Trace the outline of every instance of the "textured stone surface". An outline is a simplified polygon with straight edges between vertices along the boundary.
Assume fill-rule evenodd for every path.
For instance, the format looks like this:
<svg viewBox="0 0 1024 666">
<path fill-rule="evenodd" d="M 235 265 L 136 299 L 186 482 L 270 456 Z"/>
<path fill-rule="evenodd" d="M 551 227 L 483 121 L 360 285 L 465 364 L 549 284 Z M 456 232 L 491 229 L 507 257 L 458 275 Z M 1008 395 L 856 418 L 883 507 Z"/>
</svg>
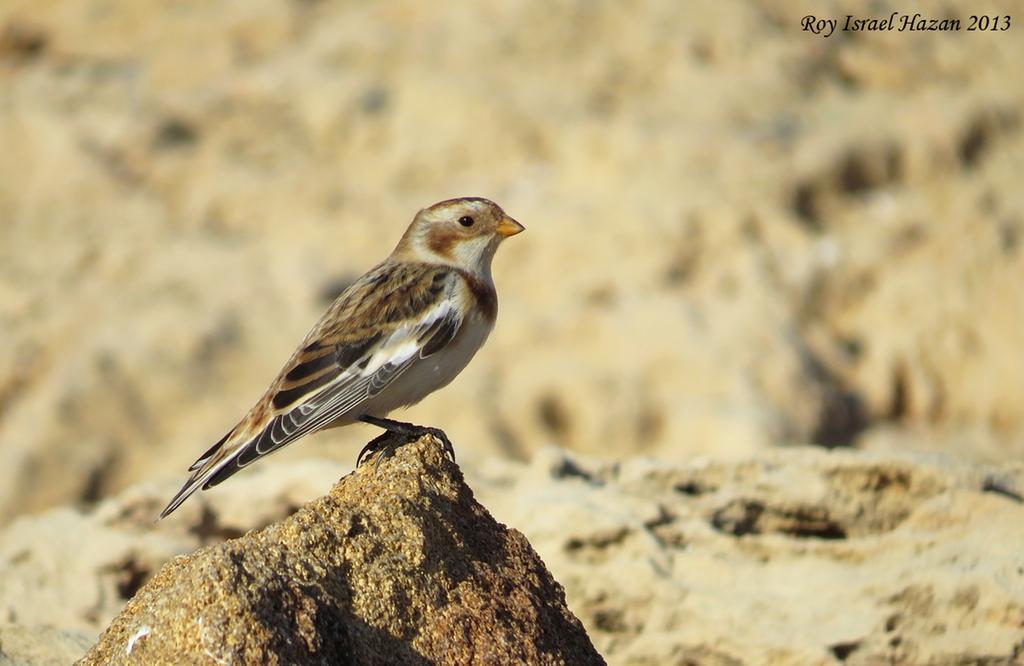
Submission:
<svg viewBox="0 0 1024 666">
<path fill-rule="evenodd" d="M 967 663 L 1010 664 L 1024 656 L 1024 532 L 1024 506 L 1012 496 L 1024 487 L 1024 468 L 1019 463 L 987 466 L 916 454 L 828 452 L 806 447 L 764 453 L 738 462 L 708 459 L 685 463 L 640 459 L 612 464 L 586 460 L 555 449 L 542 449 L 527 466 L 494 459 L 470 480 L 475 494 L 498 519 L 522 531 L 564 589 L 569 609 L 578 616 L 601 654 L 614 664 L 854 664 L 901 663 L 952 666 Z M 281 521 L 348 471 L 331 461 L 271 462 L 191 500 L 169 520 L 153 522 L 176 483 L 138 485 L 88 511 L 62 509 L 22 519 L 0 532 L 0 624 L 50 625 L 96 637 L 163 564 L 197 549 Z M 233 546 L 195 554 L 191 562 L 219 563 Z M 395 544 L 393 566 L 409 564 L 408 548 Z M 135 635 L 124 625 L 121 639 Z"/>
<path fill-rule="evenodd" d="M 474 498 L 459 472 L 430 437 L 404 447 L 376 472 L 371 464 L 341 480 L 329 495 L 306 506 L 279 524 L 171 561 L 135 595 L 81 663 L 87 664 L 152 663 L 409 663 L 493 664 L 498 663 L 603 664 L 580 623 L 566 607 L 563 593 L 523 535 L 497 523 Z"/>
<path fill-rule="evenodd" d="M 172 520 L 156 522 L 159 511 L 179 485 L 175 482 L 139 484 L 86 510 L 65 507 L 16 520 L 0 533 L 0 622 L 27 625 L 49 625 L 88 632 L 92 636 L 108 624 L 140 587 L 169 559 L 283 519 L 305 502 L 324 494 L 349 468 L 323 459 L 260 468 L 213 493 L 201 493 L 177 512 Z"/>
<path fill-rule="evenodd" d="M 925 664 L 951 666 L 968 663 L 1015 664 L 1024 657 L 1024 508 L 1019 496 L 1024 488 L 1024 465 L 985 467 L 920 456 L 821 451 L 810 447 L 764 453 L 736 464 L 710 460 L 681 465 L 638 459 L 619 464 L 587 463 L 550 450 L 519 471 L 496 465 L 490 484 L 479 480 L 482 498 L 499 518 L 521 527 L 542 554 L 599 649 L 614 664 L 691 663 L 705 665 L 732 664 Z"/>
</svg>

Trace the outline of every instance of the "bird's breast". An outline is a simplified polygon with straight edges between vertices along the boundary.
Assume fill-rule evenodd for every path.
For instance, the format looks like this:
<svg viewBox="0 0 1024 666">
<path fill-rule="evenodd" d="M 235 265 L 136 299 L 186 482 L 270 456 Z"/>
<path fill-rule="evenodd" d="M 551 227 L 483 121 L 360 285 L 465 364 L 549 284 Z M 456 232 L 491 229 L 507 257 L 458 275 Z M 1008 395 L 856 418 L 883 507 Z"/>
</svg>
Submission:
<svg viewBox="0 0 1024 666">
<path fill-rule="evenodd" d="M 366 407 L 366 413 L 382 415 L 394 409 L 417 403 L 431 393 L 449 384 L 466 366 L 484 343 L 493 327 L 493 323 L 482 318 L 473 317 L 462 326 L 457 334 L 448 345 L 429 356 L 414 363 L 381 393 L 374 397 Z"/>
<path fill-rule="evenodd" d="M 435 384 L 427 392 L 432 391 L 447 385 L 462 371 L 485 342 L 493 326 L 491 322 L 481 319 L 473 318 L 465 323 L 450 343 L 433 355 L 414 365 L 409 371 L 428 384 Z"/>
</svg>

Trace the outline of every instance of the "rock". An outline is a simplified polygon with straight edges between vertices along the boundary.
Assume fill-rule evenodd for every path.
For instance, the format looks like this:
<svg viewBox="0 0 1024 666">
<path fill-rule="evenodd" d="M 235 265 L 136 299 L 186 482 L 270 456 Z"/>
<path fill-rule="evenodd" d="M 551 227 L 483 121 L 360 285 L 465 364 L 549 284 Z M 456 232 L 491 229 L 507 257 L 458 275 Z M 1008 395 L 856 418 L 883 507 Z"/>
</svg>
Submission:
<svg viewBox="0 0 1024 666">
<path fill-rule="evenodd" d="M 617 464 L 588 461 L 551 448 L 517 470 L 500 463 L 473 485 L 497 517 L 522 529 L 566 590 L 568 603 L 580 617 L 598 649 L 612 662 L 626 664 L 909 664 L 1019 663 L 1024 654 L 1024 508 L 1024 464 L 970 465 L 936 456 L 875 454 L 802 447 L 763 453 L 740 462 L 708 460 L 677 464 L 639 458 Z"/>
<path fill-rule="evenodd" d="M 342 479 L 327 496 L 315 501 L 280 523 L 171 561 L 131 599 L 81 664 L 156 663 L 603 663 L 580 623 L 566 607 L 563 591 L 523 535 L 498 524 L 474 497 L 458 469 L 428 437 L 403 447 L 377 470 L 369 464 Z"/>
<path fill-rule="evenodd" d="M 160 510 L 180 484 L 178 480 L 138 485 L 86 509 L 63 507 L 38 515 L 21 517 L 0 533 L 0 622 L 28 625 L 47 625 L 83 631 L 94 637 L 122 610 L 124 604 L 167 560 L 206 545 L 237 536 L 285 518 L 305 502 L 321 495 L 351 467 L 323 459 L 258 467 L 210 493 L 201 493 L 184 505 L 171 520 L 155 522 Z"/>
<path fill-rule="evenodd" d="M 522 531 L 565 590 L 565 598 L 599 651 L 613 663 L 756 664 L 775 654 L 779 663 L 824 664 L 926 663 L 941 666 L 968 663 L 1010 664 L 1024 652 L 1020 639 L 1024 618 L 1023 504 L 1024 468 L 1020 463 L 972 464 L 937 455 L 884 452 L 834 451 L 799 446 L 733 461 L 722 457 L 681 462 L 643 458 L 605 463 L 553 448 L 540 449 L 528 465 L 493 459 L 470 478 L 474 493 L 499 520 Z M 31 627 L 46 624 L 96 637 L 160 567 L 176 556 L 287 519 L 302 503 L 323 493 L 349 467 L 327 460 L 275 461 L 256 467 L 191 500 L 168 520 L 153 522 L 177 482 L 139 484 L 86 510 L 60 509 L 22 518 L 0 532 L 0 623 Z M 206 562 L 235 548 L 229 544 L 191 559 Z M 396 563 L 408 563 L 404 551 L 396 547 Z M 129 639 L 139 628 L 126 627 L 122 638 Z M 184 572 L 181 559 L 171 569 Z M 361 472 L 344 483 L 359 482 Z"/>
</svg>

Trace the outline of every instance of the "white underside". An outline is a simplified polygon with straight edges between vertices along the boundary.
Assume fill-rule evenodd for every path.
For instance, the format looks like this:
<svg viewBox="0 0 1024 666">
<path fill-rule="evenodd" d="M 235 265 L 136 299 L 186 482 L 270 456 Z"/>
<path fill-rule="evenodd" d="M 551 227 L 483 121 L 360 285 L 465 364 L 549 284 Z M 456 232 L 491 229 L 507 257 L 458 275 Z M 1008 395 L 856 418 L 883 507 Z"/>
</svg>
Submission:
<svg viewBox="0 0 1024 666">
<path fill-rule="evenodd" d="M 464 324 L 454 339 L 442 349 L 425 359 L 419 359 L 376 396 L 360 404 L 326 427 L 331 428 L 354 423 L 362 414 L 383 417 L 395 409 L 416 404 L 431 393 L 447 385 L 462 371 L 485 342 L 494 325 L 481 319 L 473 318 Z"/>
</svg>

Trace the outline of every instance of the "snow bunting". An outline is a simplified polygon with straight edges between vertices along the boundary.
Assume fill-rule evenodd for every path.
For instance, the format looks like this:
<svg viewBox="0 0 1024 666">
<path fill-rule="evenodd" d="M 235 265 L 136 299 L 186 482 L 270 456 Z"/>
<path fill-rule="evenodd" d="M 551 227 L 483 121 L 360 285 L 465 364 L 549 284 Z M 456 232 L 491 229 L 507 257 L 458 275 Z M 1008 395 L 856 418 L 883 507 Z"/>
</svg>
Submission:
<svg viewBox="0 0 1024 666">
<path fill-rule="evenodd" d="M 496 320 L 497 300 L 491 274 L 492 257 L 501 241 L 525 229 L 494 203 L 481 197 L 445 200 L 419 212 L 389 257 L 353 283 L 336 299 L 298 347 L 269 388 L 243 419 L 188 468 L 193 474 L 160 514 L 163 519 L 197 490 L 211 488 L 258 459 L 310 433 L 362 421 L 384 428 L 386 432 L 369 443 L 357 460 L 357 465 L 367 451 L 382 448 L 392 434 L 406 438 L 428 433 L 438 436 L 451 453 L 450 443 L 441 431 L 383 418 L 392 410 L 413 404 L 452 381 L 485 342 Z"/>
</svg>

